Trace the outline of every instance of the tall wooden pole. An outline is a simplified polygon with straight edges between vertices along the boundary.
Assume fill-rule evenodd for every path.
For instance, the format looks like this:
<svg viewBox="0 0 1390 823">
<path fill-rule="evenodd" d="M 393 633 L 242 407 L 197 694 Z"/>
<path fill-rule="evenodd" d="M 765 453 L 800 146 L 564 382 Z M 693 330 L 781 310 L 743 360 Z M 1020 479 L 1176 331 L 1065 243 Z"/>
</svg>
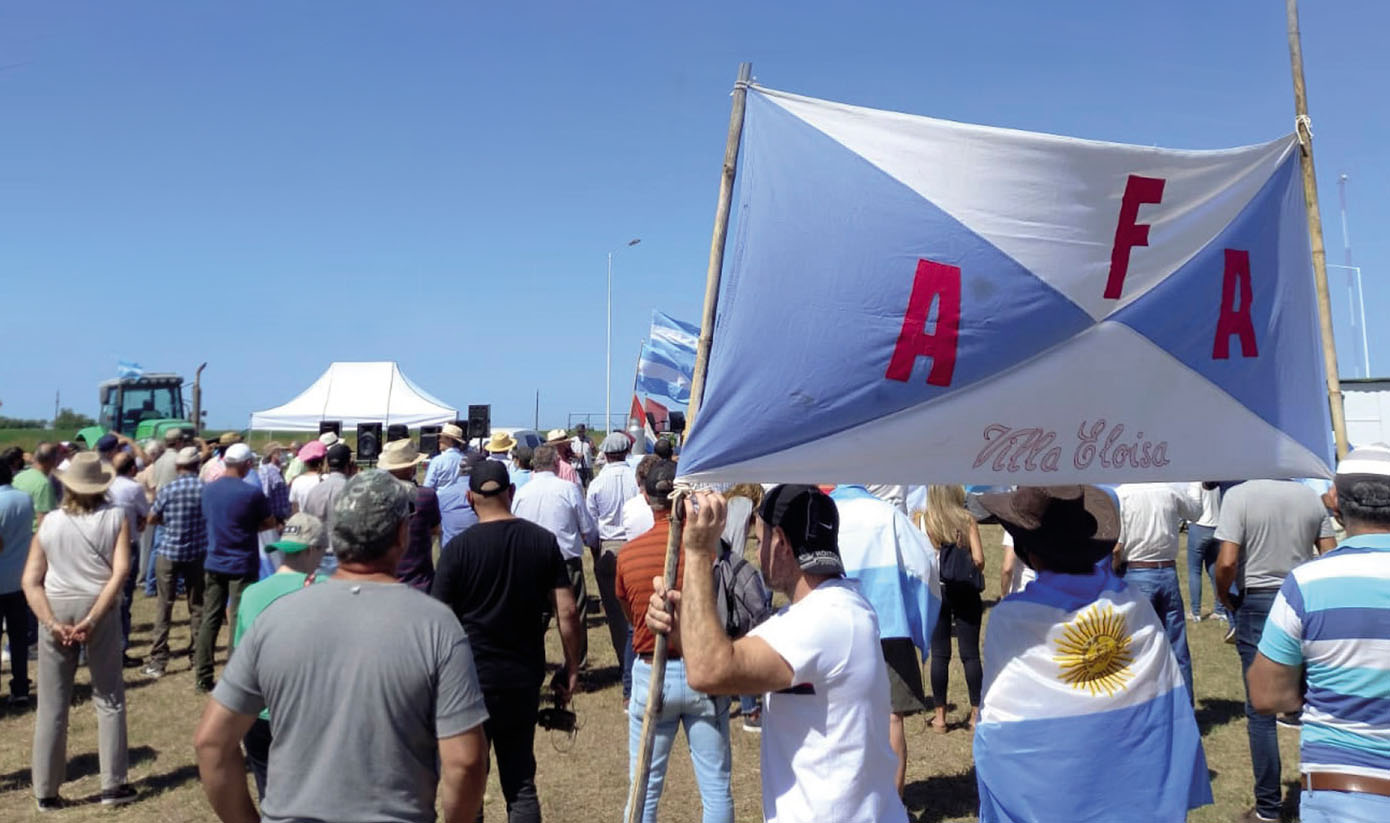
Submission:
<svg viewBox="0 0 1390 823">
<path fill-rule="evenodd" d="M 1292 71 L 1296 112 L 1296 129 L 1302 152 L 1301 161 L 1302 179 L 1306 204 L 1322 343 L 1331 416 L 1338 458 L 1344 457 L 1348 449 L 1345 421 L 1338 369 L 1326 267 L 1326 256 L 1316 183 L 1312 145 L 1312 141 L 1302 57 L 1297 0 L 1286 0 L 1287 29 Z"/>
<path fill-rule="evenodd" d="M 701 328 L 684 436 L 688 437 L 702 399 L 711 344 L 741 136 L 746 102 L 746 93 L 751 77 L 751 63 L 740 63 L 737 82 L 733 92 L 732 109 L 710 252 Z M 668 638 L 658 634 L 652 658 L 649 694 L 644 714 L 638 760 L 629 792 L 627 823 L 637 823 L 642 819 L 650 768 L 656 720 L 662 705 Z M 672 495 L 672 514 L 663 576 L 669 589 L 674 587 L 680 552 L 682 522 L 680 517 L 684 494 Z"/>
</svg>

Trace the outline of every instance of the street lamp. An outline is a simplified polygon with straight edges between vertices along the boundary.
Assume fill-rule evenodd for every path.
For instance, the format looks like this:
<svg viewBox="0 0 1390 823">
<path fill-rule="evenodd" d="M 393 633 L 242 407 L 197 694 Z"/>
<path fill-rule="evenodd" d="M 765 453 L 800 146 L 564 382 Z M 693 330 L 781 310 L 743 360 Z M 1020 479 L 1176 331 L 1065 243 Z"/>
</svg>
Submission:
<svg viewBox="0 0 1390 823">
<path fill-rule="evenodd" d="M 611 346 L 612 324 L 612 266 L 614 254 L 626 247 L 631 247 L 640 243 L 640 239 L 634 238 L 624 245 L 609 251 L 607 255 L 607 312 L 606 335 L 605 380 L 605 431 L 611 431 Z"/>
</svg>

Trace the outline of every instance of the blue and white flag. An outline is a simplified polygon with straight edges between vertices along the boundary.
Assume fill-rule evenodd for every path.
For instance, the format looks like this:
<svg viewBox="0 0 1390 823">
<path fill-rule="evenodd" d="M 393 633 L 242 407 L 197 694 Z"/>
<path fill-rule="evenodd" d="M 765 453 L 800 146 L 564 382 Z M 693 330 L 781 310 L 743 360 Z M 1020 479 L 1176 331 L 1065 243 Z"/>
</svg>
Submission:
<svg viewBox="0 0 1390 823">
<path fill-rule="evenodd" d="M 649 343 L 673 362 L 688 375 L 693 376 L 699 335 L 700 331 L 698 327 L 676 319 L 660 311 L 653 311 Z"/>
<path fill-rule="evenodd" d="M 991 613 L 983 656 L 985 683 L 973 749 L 981 804 L 980 822 L 1145 820 L 1154 823 L 1186 821 L 1188 809 L 1212 803 L 1209 777 L 1198 728 L 1180 670 L 1159 620 L 1145 597 L 1101 565 L 1093 575 L 1072 575 L 1044 572 L 1022 592 L 1005 598 Z"/>
<path fill-rule="evenodd" d="M 124 360 L 118 360 L 117 376 L 122 379 L 129 378 L 140 378 L 143 374 L 143 368 L 137 363 Z"/>
<path fill-rule="evenodd" d="M 685 404 L 689 402 L 692 375 L 683 370 L 681 366 L 649 342 L 643 344 L 638 366 L 636 386 L 638 391 L 644 394 L 668 399 L 677 404 Z"/>
<path fill-rule="evenodd" d="M 897 507 L 875 497 L 862 486 L 837 486 L 831 493 L 839 515 L 839 548 L 846 575 L 859 581 L 860 591 L 876 611 L 881 638 L 910 638 L 925 658 L 929 652 L 930 639 L 940 611 L 941 595 L 936 552 L 925 535 Z"/>
<path fill-rule="evenodd" d="M 929 480 L 992 485 L 1186 481 L 1196 477 L 1330 476 L 1331 435 L 1296 137 L 1291 135 L 1260 145 L 1212 151 L 1165 150 L 970 125 L 823 101 L 754 86 L 748 91 L 731 224 L 703 400 L 679 467 L 692 480 L 914 484 Z"/>
</svg>

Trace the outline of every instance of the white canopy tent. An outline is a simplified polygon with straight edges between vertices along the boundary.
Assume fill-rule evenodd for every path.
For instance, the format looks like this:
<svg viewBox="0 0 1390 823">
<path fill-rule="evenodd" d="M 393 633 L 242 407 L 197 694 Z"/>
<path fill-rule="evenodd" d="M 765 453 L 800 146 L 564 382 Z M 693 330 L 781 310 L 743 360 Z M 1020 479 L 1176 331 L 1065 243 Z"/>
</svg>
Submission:
<svg viewBox="0 0 1390 823">
<path fill-rule="evenodd" d="M 412 427 L 440 424 L 458 419 L 458 411 L 427 393 L 409 380 L 394 361 L 376 362 L 335 362 L 307 389 L 284 405 L 252 414 L 250 428 L 254 430 L 297 431 L 318 431 L 320 421 L 339 420 L 346 432 L 360 423 L 404 424 Z"/>
</svg>

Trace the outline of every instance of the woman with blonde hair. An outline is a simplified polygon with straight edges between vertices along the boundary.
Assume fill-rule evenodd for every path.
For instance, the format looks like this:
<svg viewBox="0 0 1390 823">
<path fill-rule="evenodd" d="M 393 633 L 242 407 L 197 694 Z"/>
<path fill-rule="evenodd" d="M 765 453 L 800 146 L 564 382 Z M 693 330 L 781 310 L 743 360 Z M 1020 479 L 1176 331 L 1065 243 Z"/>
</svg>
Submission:
<svg viewBox="0 0 1390 823">
<path fill-rule="evenodd" d="M 128 756 L 122 663 L 121 590 L 130 567 L 129 525 L 123 509 L 107 503 L 106 494 L 115 472 L 102 464 L 95 451 L 74 455 L 68 468 L 58 476 L 65 490 L 62 506 L 45 517 L 31 543 L 22 583 L 26 598 L 41 627 L 38 661 L 38 702 L 32 758 L 33 788 L 41 812 L 63 807 L 58 790 L 65 778 L 68 718 L 80 646 L 85 645 L 98 724 L 101 803 L 116 806 L 136 799 L 136 792 L 127 783 Z"/>
<path fill-rule="evenodd" d="M 969 725 L 972 730 L 977 722 L 982 683 L 979 641 L 983 612 L 980 593 L 984 586 L 982 573 L 985 561 L 978 525 L 967 509 L 964 487 L 957 485 L 931 485 L 927 491 L 927 508 L 914 514 L 914 519 L 923 530 L 937 550 L 941 577 L 942 608 L 931 639 L 930 681 L 935 705 L 935 715 L 930 725 L 938 734 L 947 732 L 946 710 L 948 677 L 953 623 L 966 680 L 971 709 Z"/>
</svg>

